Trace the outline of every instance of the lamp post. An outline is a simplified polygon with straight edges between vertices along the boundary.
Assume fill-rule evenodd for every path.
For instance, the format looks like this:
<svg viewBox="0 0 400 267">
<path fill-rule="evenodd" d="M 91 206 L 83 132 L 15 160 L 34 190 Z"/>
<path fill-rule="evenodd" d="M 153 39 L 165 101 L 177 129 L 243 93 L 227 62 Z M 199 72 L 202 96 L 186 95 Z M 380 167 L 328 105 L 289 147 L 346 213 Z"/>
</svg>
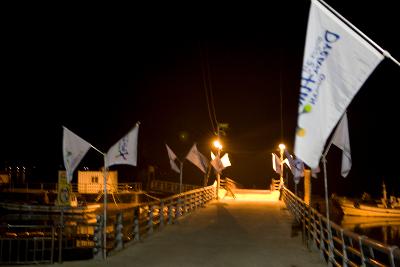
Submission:
<svg viewBox="0 0 400 267">
<path fill-rule="evenodd" d="M 219 140 L 219 139 L 213 142 L 214 147 L 218 148 L 217 149 L 217 155 L 218 159 L 220 157 L 220 153 L 222 149 L 222 145 Z M 219 195 L 220 179 L 220 174 L 217 170 L 217 180 L 216 197 L 218 201 L 219 199 Z"/>
<path fill-rule="evenodd" d="M 281 143 L 280 145 L 279 143 L 280 154 L 280 158 L 281 164 L 280 169 L 281 167 L 280 178 L 280 184 L 283 184 L 283 154 L 285 149 L 285 145 Z"/>
</svg>

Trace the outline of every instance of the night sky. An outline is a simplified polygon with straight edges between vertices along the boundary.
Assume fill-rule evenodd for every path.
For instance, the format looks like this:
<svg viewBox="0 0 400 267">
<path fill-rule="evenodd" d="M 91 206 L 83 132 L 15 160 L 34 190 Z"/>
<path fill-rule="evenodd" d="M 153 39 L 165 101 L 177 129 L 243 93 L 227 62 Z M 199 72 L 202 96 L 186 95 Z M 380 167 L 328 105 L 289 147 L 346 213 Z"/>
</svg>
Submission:
<svg viewBox="0 0 400 267">
<path fill-rule="evenodd" d="M 29 7 L 14 10 L 3 35 L 1 107 L 2 113 L 0 136 L 0 167 L 23 164 L 35 167 L 36 171 L 28 180 L 57 182 L 57 169 L 62 168 L 62 125 L 105 152 L 140 120 L 138 167 L 116 166 L 122 181 L 140 181 L 148 164 L 157 165 L 157 178 L 179 182 L 179 175 L 170 170 L 165 142 L 182 160 L 195 141 L 202 153 L 208 157 L 214 135 L 207 108 L 205 82 L 211 88 L 217 120 L 230 125 L 226 135 L 222 137 L 225 151 L 229 153 L 233 166 L 226 169 L 223 174 L 248 187 L 268 188 L 271 177 L 277 177 L 271 166 L 271 152 L 279 153 L 278 144 L 283 141 L 293 153 L 302 60 L 310 1 L 302 0 L 295 3 L 281 2 L 262 7 L 246 5 L 220 9 L 215 7 L 181 7 L 184 11 L 138 6 L 128 12 L 121 6 L 117 10 L 83 11 L 31 12 Z M 399 135 L 395 128 L 399 121 L 397 92 L 400 88 L 400 68 L 386 58 L 377 68 L 350 104 L 348 114 L 353 163 L 352 169 L 346 180 L 340 177 L 341 152 L 333 146 L 328 156 L 329 191 L 341 194 L 357 194 L 364 191 L 379 195 L 383 178 L 390 193 L 400 194 L 397 155 L 400 146 Z M 399 20 L 394 1 L 380 1 L 379 5 L 359 1 L 351 6 L 345 1 L 326 1 L 334 8 L 398 60 L 400 59 Z M 203 174 L 187 160 L 184 165 L 184 183 L 201 184 Z M 92 149 L 82 161 L 78 168 L 99 169 L 102 165 L 102 157 Z M 321 174 L 313 183 L 314 193 L 323 193 Z M 204 76 L 203 70 L 208 68 L 209 76 Z"/>
</svg>

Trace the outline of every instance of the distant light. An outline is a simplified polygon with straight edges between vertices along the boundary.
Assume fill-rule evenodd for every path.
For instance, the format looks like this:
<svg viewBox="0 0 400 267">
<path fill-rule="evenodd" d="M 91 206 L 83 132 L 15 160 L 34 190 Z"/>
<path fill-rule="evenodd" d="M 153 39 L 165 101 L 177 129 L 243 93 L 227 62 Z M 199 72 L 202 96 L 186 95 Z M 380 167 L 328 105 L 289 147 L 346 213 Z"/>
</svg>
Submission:
<svg viewBox="0 0 400 267">
<path fill-rule="evenodd" d="M 284 150 L 285 149 L 285 145 L 281 143 L 280 145 L 279 143 L 279 148 L 280 150 Z"/>
</svg>

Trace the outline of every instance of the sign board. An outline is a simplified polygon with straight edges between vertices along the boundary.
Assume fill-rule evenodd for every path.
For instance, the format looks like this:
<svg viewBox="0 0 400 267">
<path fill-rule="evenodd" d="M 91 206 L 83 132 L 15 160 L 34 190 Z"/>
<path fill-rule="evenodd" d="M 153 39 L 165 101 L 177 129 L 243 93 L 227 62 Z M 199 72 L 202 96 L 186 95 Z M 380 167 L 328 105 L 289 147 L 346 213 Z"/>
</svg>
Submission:
<svg viewBox="0 0 400 267">
<path fill-rule="evenodd" d="M 57 202 L 56 202 L 58 206 L 70 206 L 71 193 L 71 185 L 67 182 L 66 171 L 59 171 L 58 174 L 58 189 Z"/>
</svg>

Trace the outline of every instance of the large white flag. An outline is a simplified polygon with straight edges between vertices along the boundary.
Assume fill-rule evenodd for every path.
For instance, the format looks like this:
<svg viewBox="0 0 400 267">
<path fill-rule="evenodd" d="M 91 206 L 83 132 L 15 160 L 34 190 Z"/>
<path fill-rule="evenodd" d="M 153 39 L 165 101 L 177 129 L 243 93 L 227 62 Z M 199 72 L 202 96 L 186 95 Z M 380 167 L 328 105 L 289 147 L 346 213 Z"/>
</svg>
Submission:
<svg viewBox="0 0 400 267">
<path fill-rule="evenodd" d="M 180 170 L 176 164 L 175 161 L 177 158 L 177 157 L 174 152 L 170 149 L 168 145 L 166 143 L 167 153 L 168 151 L 169 162 L 170 160 L 171 169 L 178 173 L 180 173 Z"/>
<path fill-rule="evenodd" d="M 327 139 L 354 96 L 366 80 L 383 58 L 379 52 L 316 0 L 312 0 L 309 16 L 304 55 L 298 115 L 298 122 L 295 141 L 295 155 L 312 168 L 317 167 Z"/>
<path fill-rule="evenodd" d="M 135 166 L 137 165 L 137 153 L 138 137 L 139 123 L 137 123 L 133 129 L 126 135 L 122 138 L 108 150 L 106 157 L 106 167 L 119 164 L 125 164 Z"/>
<path fill-rule="evenodd" d="M 189 152 L 186 157 L 186 159 L 187 159 L 193 163 L 196 166 L 203 172 L 205 173 L 207 172 L 208 164 L 208 159 L 198 151 L 197 146 L 198 145 L 194 144 Z"/>
<path fill-rule="evenodd" d="M 350 143 L 348 127 L 348 121 L 346 112 L 343 116 L 336 129 L 332 140 L 332 143 L 342 150 L 342 159 L 341 174 L 344 178 L 345 177 L 347 176 L 351 168 L 352 162 L 351 156 Z"/>
<path fill-rule="evenodd" d="M 275 172 L 279 174 L 281 174 L 281 167 L 282 163 L 279 157 L 274 153 L 272 153 L 272 166 Z"/>
<path fill-rule="evenodd" d="M 70 183 L 72 179 L 74 171 L 91 146 L 91 144 L 81 138 L 65 127 L 63 127 L 63 153 L 64 165 L 66 170 L 67 176 L 67 182 Z"/>
</svg>

